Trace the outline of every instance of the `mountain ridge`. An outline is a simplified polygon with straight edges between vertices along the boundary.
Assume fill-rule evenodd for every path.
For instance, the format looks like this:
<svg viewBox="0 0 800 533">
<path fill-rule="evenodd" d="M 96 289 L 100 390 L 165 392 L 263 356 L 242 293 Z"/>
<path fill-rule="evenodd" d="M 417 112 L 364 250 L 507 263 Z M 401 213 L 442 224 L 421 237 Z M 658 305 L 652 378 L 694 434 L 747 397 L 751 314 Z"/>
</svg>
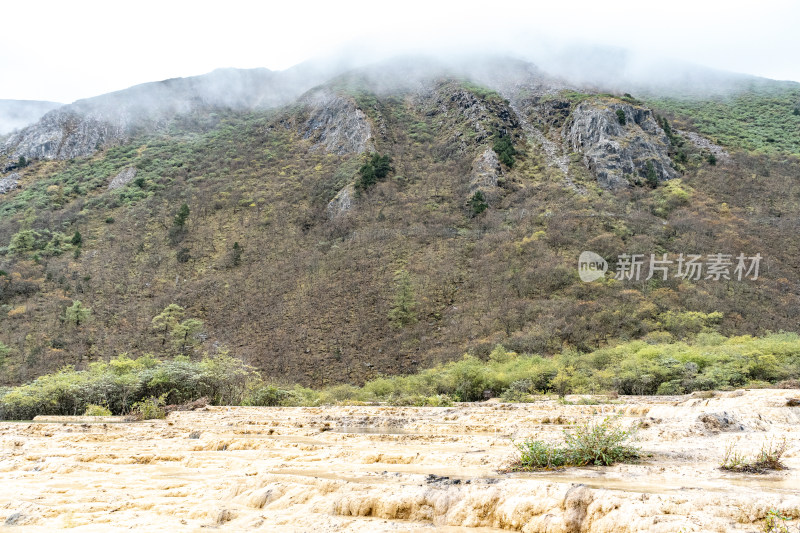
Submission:
<svg viewBox="0 0 800 533">
<path fill-rule="evenodd" d="M 631 96 L 580 92 L 559 86 L 536 91 L 538 77 L 523 64 L 517 71 L 504 67 L 495 89 L 458 76 L 425 77 L 396 91 L 377 91 L 358 74 L 316 86 L 295 102 L 270 110 L 195 112 L 208 126 L 179 127 L 131 136 L 128 143 L 104 147 L 89 156 L 67 160 L 35 160 L 19 172 L 19 187 L 0 197 L 0 256 L 0 340 L 8 349 L 2 379 L 17 383 L 66 364 L 82 366 L 126 352 L 197 357 L 226 347 L 270 376 L 307 384 L 358 383 L 381 374 L 407 373 L 470 353 L 483 357 L 497 342 L 521 353 L 553 354 L 567 348 L 585 352 L 621 338 L 657 342 L 708 326 L 728 335 L 796 328 L 798 248 L 793 239 L 798 160 L 730 149 L 730 158 L 710 163 L 710 150 L 675 131 L 695 131 Z M 756 284 L 676 279 L 585 284 L 577 277 L 577 256 L 588 249 L 613 263 L 620 254 L 740 253 L 769 255 L 769 267 Z M 195 329 L 177 346 L 152 321 L 175 303 Z M 389 157 L 391 171 L 365 179 L 374 157 Z M 674 168 L 674 174 L 658 176 L 656 154 Z M 89 310 L 90 320 L 71 320 L 77 302 Z M 601 168 L 616 172 L 617 185 L 598 179 Z"/>
</svg>

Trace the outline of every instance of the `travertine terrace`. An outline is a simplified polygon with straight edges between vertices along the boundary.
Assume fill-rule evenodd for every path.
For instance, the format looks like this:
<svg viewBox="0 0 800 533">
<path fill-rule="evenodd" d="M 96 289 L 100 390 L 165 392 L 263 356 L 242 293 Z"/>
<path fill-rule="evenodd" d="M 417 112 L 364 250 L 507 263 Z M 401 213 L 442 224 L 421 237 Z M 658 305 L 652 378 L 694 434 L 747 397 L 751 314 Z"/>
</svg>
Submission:
<svg viewBox="0 0 800 533">
<path fill-rule="evenodd" d="M 480 403 L 441 408 L 358 406 L 299 408 L 208 407 L 204 410 L 171 413 L 166 420 L 141 422 L 77 419 L 0 422 L 0 531 L 43 531 L 66 528 L 78 531 L 206 531 L 420 531 L 639 532 L 761 531 L 765 515 L 771 508 L 794 520 L 786 524 L 797 529 L 800 517 L 800 408 L 787 405 L 789 399 L 800 396 L 797 390 L 750 390 L 717 393 L 712 397 L 628 397 L 600 405 L 565 405 L 552 398 L 529 404 Z M 639 425 L 638 444 L 647 455 L 640 464 L 534 473 L 500 473 L 513 457 L 512 442 L 533 434 L 555 440 L 568 425 L 615 414 L 621 415 L 623 423 Z M 790 442 L 784 461 L 790 470 L 767 475 L 724 473 L 717 468 L 727 445 L 735 440 L 739 451 L 754 454 L 763 443 L 785 437 Z"/>
</svg>

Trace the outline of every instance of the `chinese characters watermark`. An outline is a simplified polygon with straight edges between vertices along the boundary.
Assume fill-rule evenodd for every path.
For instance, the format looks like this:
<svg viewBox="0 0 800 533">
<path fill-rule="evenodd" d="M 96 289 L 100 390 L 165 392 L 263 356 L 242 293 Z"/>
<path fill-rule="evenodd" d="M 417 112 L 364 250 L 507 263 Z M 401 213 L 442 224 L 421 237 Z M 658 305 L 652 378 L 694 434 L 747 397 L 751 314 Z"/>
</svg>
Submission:
<svg viewBox="0 0 800 533">
<path fill-rule="evenodd" d="M 680 253 L 676 256 L 667 254 L 629 254 L 623 253 L 618 256 L 613 278 L 622 281 L 634 281 L 660 279 L 665 281 L 671 277 L 694 281 L 705 280 L 730 280 L 741 281 L 747 279 L 755 281 L 758 277 L 762 257 L 760 253 L 750 256 L 740 253 L 736 257 L 732 254 L 716 253 L 705 255 Z M 604 277 L 608 268 L 607 262 L 599 255 L 593 252 L 585 251 L 579 256 L 579 274 L 582 281 L 589 282 Z"/>
</svg>

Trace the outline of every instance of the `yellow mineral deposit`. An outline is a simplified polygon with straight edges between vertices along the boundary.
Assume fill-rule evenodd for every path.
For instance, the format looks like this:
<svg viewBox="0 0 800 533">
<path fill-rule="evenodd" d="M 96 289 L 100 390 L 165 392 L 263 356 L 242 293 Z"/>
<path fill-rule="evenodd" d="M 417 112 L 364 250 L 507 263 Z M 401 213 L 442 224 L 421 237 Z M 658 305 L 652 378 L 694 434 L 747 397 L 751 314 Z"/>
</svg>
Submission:
<svg viewBox="0 0 800 533">
<path fill-rule="evenodd" d="M 752 390 L 679 397 L 628 397 L 600 405 L 569 405 L 550 399 L 528 404 L 478 403 L 439 408 L 373 406 L 297 408 L 211 407 L 199 411 L 171 413 L 166 420 L 116 423 L 114 419 L 44 418 L 31 422 L 0 422 L 0 530 L 41 532 L 67 528 L 77 531 L 205 531 L 209 528 L 228 531 L 514 531 L 560 533 L 645 532 L 649 533 L 763 531 L 766 514 L 773 511 L 792 520 L 784 523 L 795 532 L 800 519 L 800 407 L 788 405 L 798 391 Z M 563 428 L 618 413 L 623 423 L 640 425 L 637 444 L 646 455 L 640 464 L 568 469 L 552 472 L 500 474 L 515 456 L 512 442 L 534 434 L 545 440 L 560 439 Z M 754 454 L 766 440 L 787 438 L 789 449 L 782 460 L 790 469 L 765 475 L 728 473 L 717 468 L 732 441 L 740 453 Z"/>
</svg>

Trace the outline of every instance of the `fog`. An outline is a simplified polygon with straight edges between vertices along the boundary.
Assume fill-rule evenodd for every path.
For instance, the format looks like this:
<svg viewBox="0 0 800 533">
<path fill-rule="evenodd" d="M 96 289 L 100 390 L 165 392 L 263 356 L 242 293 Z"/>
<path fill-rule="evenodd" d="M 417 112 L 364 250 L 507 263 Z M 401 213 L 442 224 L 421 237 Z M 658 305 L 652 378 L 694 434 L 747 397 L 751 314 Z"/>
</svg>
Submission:
<svg viewBox="0 0 800 533">
<path fill-rule="evenodd" d="M 4 5 L 4 30 L 0 34 L 0 99 L 33 99 L 68 102 L 129 87 L 143 82 L 202 74 L 221 67 L 285 69 L 313 57 L 330 56 L 337 50 L 359 51 L 359 58 L 379 59 L 400 53 L 448 53 L 490 49 L 539 60 L 544 68 L 583 78 L 608 77 L 611 58 L 625 59 L 615 70 L 631 79 L 647 71 L 669 78 L 660 65 L 689 62 L 717 69 L 783 79 L 800 80 L 800 66 L 795 56 L 800 46 L 800 34 L 795 27 L 800 17 L 800 3 L 781 0 L 767 0 L 756 7 L 750 2 L 697 2 L 684 0 L 655 4 L 632 1 L 552 3 L 507 1 L 493 5 L 475 1 L 379 3 L 368 1 L 268 3 L 253 7 L 253 3 L 235 0 L 207 8 L 189 1 L 161 2 L 145 0 L 127 5 L 96 1 L 34 1 Z"/>
<path fill-rule="evenodd" d="M 0 136 L 25 126 L 37 120 L 47 112 L 60 106 L 61 104 L 53 102 L 32 101 L 0 100 Z"/>
</svg>

